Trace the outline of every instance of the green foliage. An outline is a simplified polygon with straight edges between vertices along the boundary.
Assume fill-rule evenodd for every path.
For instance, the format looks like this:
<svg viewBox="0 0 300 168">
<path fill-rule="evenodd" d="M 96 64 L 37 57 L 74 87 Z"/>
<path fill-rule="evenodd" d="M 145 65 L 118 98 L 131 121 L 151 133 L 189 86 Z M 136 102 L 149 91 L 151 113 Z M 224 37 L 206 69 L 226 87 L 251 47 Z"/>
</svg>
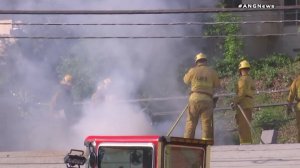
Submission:
<svg viewBox="0 0 300 168">
<path fill-rule="evenodd" d="M 251 71 L 253 75 L 251 75 L 255 78 L 253 79 L 260 79 L 264 80 L 264 85 L 265 83 L 266 87 L 271 87 L 273 82 L 273 79 L 277 76 L 277 72 L 278 72 L 276 68 L 275 67 L 271 67 L 267 65 L 264 65 L 260 68 L 262 69 L 255 69 L 251 70 Z"/>
<path fill-rule="evenodd" d="M 240 25 L 235 22 L 241 21 L 239 17 L 229 13 L 218 13 L 215 18 L 215 22 L 219 23 L 221 24 L 218 24 L 212 25 L 206 28 L 206 35 L 210 35 L 225 36 L 225 38 L 217 42 L 218 49 L 222 51 L 223 55 L 223 59 L 218 59 L 216 63 L 216 67 L 220 73 L 221 76 L 226 76 L 230 75 L 235 74 L 237 67 L 239 63 L 242 58 L 242 53 L 243 45 L 242 40 L 241 38 L 236 36 L 240 30 Z"/>
<path fill-rule="evenodd" d="M 267 108 L 263 109 L 260 111 L 255 113 L 253 122 L 254 126 L 259 127 L 265 130 L 274 129 L 278 130 L 284 123 L 285 125 L 285 116 L 283 112 L 283 108 L 281 107 L 274 107 L 272 108 Z"/>
<path fill-rule="evenodd" d="M 94 83 L 93 79 L 91 75 L 92 73 L 90 68 L 89 70 L 89 66 L 82 66 L 87 64 L 88 63 L 85 59 L 85 58 L 78 55 L 71 55 L 71 56 L 63 58 L 60 65 L 57 67 L 57 71 L 60 78 L 61 80 L 65 74 L 71 74 L 73 77 L 74 84 L 72 89 L 72 93 L 73 93 L 75 99 L 80 100 L 85 98 L 92 94 L 94 87 Z"/>
<path fill-rule="evenodd" d="M 236 92 L 237 88 L 237 84 L 239 77 L 237 75 L 233 75 L 235 76 L 232 76 L 231 81 L 226 87 L 226 90 L 230 92 Z"/>
<path fill-rule="evenodd" d="M 291 64 L 292 61 L 290 57 L 286 55 L 278 53 L 275 53 L 262 59 L 259 59 L 253 62 L 253 67 L 259 70 L 264 68 L 266 66 L 270 67 L 277 68 L 277 69 L 287 65 Z"/>
<path fill-rule="evenodd" d="M 269 101 L 272 101 L 272 97 L 268 94 L 259 94 L 255 96 L 255 101 L 259 103 L 259 104 L 266 103 L 272 103 Z"/>
<path fill-rule="evenodd" d="M 263 80 L 266 86 L 267 87 L 271 87 L 273 83 L 273 81 L 279 74 L 279 70 L 283 68 L 283 67 L 287 67 L 291 65 L 292 63 L 292 59 L 286 55 L 274 53 L 275 54 L 273 54 L 262 59 L 259 59 L 251 62 L 251 66 L 252 66 L 251 70 L 251 74 L 254 78 L 255 79 L 259 80 Z"/>
<path fill-rule="evenodd" d="M 70 55 L 62 57 L 59 64 L 56 68 L 57 73 L 60 80 L 67 72 L 73 76 L 73 83 L 74 83 L 72 91 L 73 95 L 76 100 L 80 101 L 91 96 L 95 89 L 97 84 L 100 80 L 104 79 L 111 69 L 106 68 L 112 66 L 113 61 L 111 57 L 102 54 L 95 51 L 93 52 L 88 52 L 93 50 L 83 43 L 84 44 L 79 44 L 73 47 Z M 91 54 L 88 57 L 87 54 Z"/>
<path fill-rule="evenodd" d="M 298 53 L 294 59 L 294 61 L 300 61 L 300 53 Z"/>
<path fill-rule="evenodd" d="M 283 68 L 282 69 L 281 73 L 284 75 L 285 79 L 288 84 L 289 85 L 290 85 L 292 81 L 295 77 L 296 76 L 299 74 L 300 68 L 300 57 L 296 56 L 293 61 L 294 62 L 288 65 Z"/>
</svg>

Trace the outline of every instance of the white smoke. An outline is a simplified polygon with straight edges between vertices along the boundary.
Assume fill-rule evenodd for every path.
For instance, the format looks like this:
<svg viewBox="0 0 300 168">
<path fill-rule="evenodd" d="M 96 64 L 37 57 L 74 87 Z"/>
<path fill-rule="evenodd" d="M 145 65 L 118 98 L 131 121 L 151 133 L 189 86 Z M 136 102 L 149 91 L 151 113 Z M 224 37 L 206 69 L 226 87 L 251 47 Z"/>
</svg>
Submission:
<svg viewBox="0 0 300 168">
<path fill-rule="evenodd" d="M 58 148 L 67 146 L 71 144 L 81 145 L 85 136 L 93 134 L 118 135 L 133 135 L 156 134 L 165 135 L 174 120 L 153 126 L 148 116 L 139 104 L 117 102 L 122 100 L 135 99 L 140 89 L 146 89 L 147 97 L 156 97 L 185 95 L 180 89 L 181 81 L 178 82 L 178 77 L 182 78 L 178 73 L 178 67 L 183 65 L 186 60 L 192 62 L 194 55 L 203 48 L 202 40 L 169 39 L 93 39 L 89 40 L 68 41 L 59 42 L 50 40 L 44 44 L 50 47 L 46 50 L 33 56 L 45 57 L 43 63 L 19 59 L 23 66 L 21 70 L 24 75 L 19 85 L 25 84 L 30 85 L 38 94 L 39 102 L 49 101 L 49 92 L 53 92 L 54 84 L 58 81 L 49 65 L 57 62 L 57 55 L 64 54 L 73 54 L 82 55 L 90 60 L 101 57 L 109 58 L 111 63 L 101 67 L 105 72 L 99 71 L 95 76 L 99 81 L 108 76 L 112 78 L 111 94 L 116 95 L 115 101 L 105 101 L 93 106 L 88 103 L 83 107 L 83 114 L 71 130 L 67 130 L 65 123 L 67 119 L 57 120 L 34 114 L 31 118 L 16 125 L 6 125 L 13 128 L 13 133 L 21 136 L 13 136 L 14 142 L 19 143 L 25 141 L 26 145 L 14 147 L 21 149 Z M 83 0 L 64 1 L 60 0 L 11 0 L 0 4 L 0 9 L 28 9 L 32 10 L 39 9 L 75 9 L 82 10 L 86 9 L 99 10 L 144 9 L 169 9 L 211 7 L 215 5 L 216 1 L 167 1 L 158 0 L 148 1 L 136 0 L 132 1 L 94 0 L 87 1 Z M 71 35 L 78 36 L 160 36 L 200 35 L 202 27 L 196 26 L 192 27 L 172 26 L 85 26 L 66 27 L 62 30 L 55 26 L 46 28 L 42 26 L 39 31 L 29 31 L 28 33 L 34 36 L 67 36 Z M 201 19 L 202 15 L 119 15 L 59 16 L 14 16 L 15 19 L 27 22 L 99 23 L 156 23 L 193 21 Z M 182 110 L 186 102 L 167 102 L 151 106 L 157 111 L 167 108 Z M 26 42 L 34 44 L 35 40 L 27 40 L 12 53 L 23 55 L 27 55 L 36 49 L 26 46 Z M 183 132 L 184 119 L 183 118 L 173 135 L 182 136 Z M 18 129 L 26 131 L 22 134 Z"/>
<path fill-rule="evenodd" d="M 131 104 L 126 102 L 130 97 L 133 87 L 131 82 L 127 81 L 121 81 L 123 80 L 120 75 L 116 75 L 111 77 L 112 81 L 103 94 L 104 94 L 105 100 L 99 100 L 87 101 L 83 109 L 84 113 L 83 116 L 78 123 L 74 126 L 74 130 L 80 134 L 82 139 L 86 136 L 94 134 L 101 135 L 133 135 L 150 134 L 154 133 L 152 128 L 150 119 L 149 119 L 138 105 L 139 104 Z"/>
<path fill-rule="evenodd" d="M 124 103 L 119 103 L 109 102 L 104 102 L 96 106 L 88 107 L 85 108 L 85 115 L 75 127 L 76 131 L 83 135 L 82 138 L 92 134 L 99 135 L 139 135 L 152 134 L 154 133 L 150 123 L 151 123 L 150 119 L 144 114 L 138 106 L 134 106 Z"/>
</svg>

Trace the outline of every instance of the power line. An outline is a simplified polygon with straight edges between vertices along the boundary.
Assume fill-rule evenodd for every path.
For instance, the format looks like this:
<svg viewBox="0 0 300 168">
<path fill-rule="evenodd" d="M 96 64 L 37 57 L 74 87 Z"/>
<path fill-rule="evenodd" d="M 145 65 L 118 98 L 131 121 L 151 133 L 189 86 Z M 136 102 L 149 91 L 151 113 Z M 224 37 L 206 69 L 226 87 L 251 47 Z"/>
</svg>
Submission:
<svg viewBox="0 0 300 168">
<path fill-rule="evenodd" d="M 209 25 L 228 24 L 253 24 L 262 23 L 260 24 L 269 23 L 279 23 L 296 22 L 300 22 L 300 20 L 266 20 L 264 21 L 247 21 L 227 22 L 180 22 L 160 23 L 13 23 L 5 22 L 1 23 L 0 21 L 0 25 L 9 25 L 24 26 L 22 25 L 29 26 L 158 26 L 165 26 L 171 25 L 169 26 L 178 25 Z"/>
<path fill-rule="evenodd" d="M 62 40 L 67 40 L 86 39 L 195 39 L 214 38 L 225 38 L 229 36 L 223 35 L 215 35 L 191 36 L 186 36 L 180 35 L 178 36 L 65 36 L 67 37 L 59 36 L 0 36 L 0 39 L 36 39 L 55 40 L 55 39 Z M 233 37 L 243 37 L 241 38 L 250 37 L 267 37 L 286 36 L 297 36 L 300 34 L 299 32 L 297 33 L 292 33 L 272 34 L 263 34 L 259 35 L 253 34 L 246 34 L 234 35 L 230 35 Z"/>
<path fill-rule="evenodd" d="M 242 18 L 253 17 L 257 17 L 262 16 L 260 17 L 273 16 L 273 17 L 278 16 L 283 17 L 284 15 L 289 14 L 289 15 L 294 14 L 300 13 L 300 9 L 296 10 L 291 10 L 277 11 L 265 12 L 267 11 L 262 11 L 254 13 L 250 11 L 251 12 L 246 13 L 246 12 L 239 13 L 234 15 L 236 17 Z M 215 15 L 213 15 L 214 13 L 208 17 L 212 17 Z"/>
<path fill-rule="evenodd" d="M 199 13 L 210 13 L 231 12 L 247 12 L 268 11 L 274 11 L 291 10 L 300 9 L 300 5 L 296 5 L 294 6 L 280 6 L 273 8 L 207 8 L 185 9 L 173 9 L 151 10 L 0 10 L 0 14 L 15 14 L 19 15 L 20 14 L 25 15 L 23 14 L 40 15 L 117 15 L 115 14 L 121 15 L 126 14 L 124 15 L 141 14 L 178 14 Z"/>
</svg>

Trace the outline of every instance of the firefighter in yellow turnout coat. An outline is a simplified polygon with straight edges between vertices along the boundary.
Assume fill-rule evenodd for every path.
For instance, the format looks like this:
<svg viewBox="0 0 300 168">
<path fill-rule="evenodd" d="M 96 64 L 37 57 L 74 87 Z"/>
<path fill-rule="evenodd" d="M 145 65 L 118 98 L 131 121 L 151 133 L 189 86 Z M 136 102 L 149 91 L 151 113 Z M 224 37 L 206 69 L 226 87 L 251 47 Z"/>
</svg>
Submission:
<svg viewBox="0 0 300 168">
<path fill-rule="evenodd" d="M 51 111 L 54 112 L 54 116 L 59 117 L 65 116 L 66 117 L 72 116 L 74 110 L 73 103 L 73 99 L 71 91 L 73 83 L 73 78 L 70 74 L 66 74 L 62 80 L 61 81 L 58 90 L 53 97 L 51 101 Z"/>
<path fill-rule="evenodd" d="M 299 76 L 295 79 L 290 87 L 290 91 L 288 97 L 288 103 L 289 103 L 288 107 L 288 111 L 291 111 L 292 107 L 292 104 L 295 99 L 297 103 L 296 104 L 294 107 L 296 114 L 296 120 L 298 132 L 298 143 L 300 143 L 300 75 L 297 75 Z"/>
<path fill-rule="evenodd" d="M 250 64 L 245 60 L 240 62 L 239 67 L 240 78 L 239 78 L 236 90 L 236 96 L 234 99 L 233 105 L 237 110 L 235 118 L 236 118 L 236 122 L 238 126 L 238 130 L 240 142 L 240 144 L 251 144 L 252 142 L 251 129 L 246 120 L 240 109 L 236 107 L 237 104 L 240 105 L 244 112 L 247 118 L 251 123 L 252 119 L 252 115 L 254 104 L 255 84 L 251 77 L 249 76 Z"/>
<path fill-rule="evenodd" d="M 185 129 L 184 138 L 194 138 L 195 134 L 196 127 L 198 123 L 199 118 L 201 119 L 202 127 L 202 139 L 213 139 L 213 120 L 212 116 L 214 105 L 213 95 L 216 88 L 220 87 L 220 83 L 219 78 L 215 70 L 207 66 L 207 57 L 202 53 L 196 54 L 195 60 L 196 66 L 192 68 L 185 74 L 184 79 L 184 83 L 191 86 L 191 91 L 189 99 L 189 108 L 187 115 L 187 119 Z"/>
</svg>

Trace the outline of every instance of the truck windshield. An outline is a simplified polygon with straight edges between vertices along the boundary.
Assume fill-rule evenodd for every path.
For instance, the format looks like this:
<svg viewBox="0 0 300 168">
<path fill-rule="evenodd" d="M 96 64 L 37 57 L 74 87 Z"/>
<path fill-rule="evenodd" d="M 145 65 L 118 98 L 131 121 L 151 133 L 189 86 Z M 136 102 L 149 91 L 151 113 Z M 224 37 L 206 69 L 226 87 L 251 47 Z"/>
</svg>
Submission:
<svg viewBox="0 0 300 168">
<path fill-rule="evenodd" d="M 177 145 L 168 145 L 165 147 L 164 154 L 164 164 L 165 168 L 204 168 L 204 159 L 205 151 L 203 148 L 199 147 L 192 147 Z"/>
<path fill-rule="evenodd" d="M 98 155 L 98 167 L 101 168 L 152 168 L 153 148 L 151 147 L 132 147 L 124 146 L 126 147 L 118 146 L 102 146 L 99 148 Z"/>
</svg>

